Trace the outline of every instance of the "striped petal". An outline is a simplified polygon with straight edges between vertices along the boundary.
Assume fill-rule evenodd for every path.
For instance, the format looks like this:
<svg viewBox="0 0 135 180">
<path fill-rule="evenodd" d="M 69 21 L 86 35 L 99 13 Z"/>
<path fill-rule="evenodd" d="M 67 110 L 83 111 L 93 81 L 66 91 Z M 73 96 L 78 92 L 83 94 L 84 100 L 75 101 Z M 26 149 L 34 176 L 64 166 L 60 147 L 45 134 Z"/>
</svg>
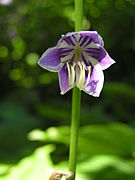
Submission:
<svg viewBox="0 0 135 180">
<path fill-rule="evenodd" d="M 74 52 L 72 51 L 68 53 L 65 55 L 66 56 L 60 57 L 62 63 L 65 63 L 71 61 L 74 55 Z"/>
<path fill-rule="evenodd" d="M 102 39 L 100 35 L 95 31 L 80 31 L 79 33 L 82 38 L 81 42 L 80 40 L 81 46 L 85 46 L 84 45 L 86 46 L 86 42 L 89 44 L 92 40 L 95 44 L 99 44 L 101 46 L 105 45 L 104 44 Z"/>
<path fill-rule="evenodd" d="M 85 57 L 86 55 L 88 59 L 88 55 L 91 62 L 92 60 L 93 59 L 97 64 L 98 62 L 101 66 L 103 71 L 104 70 L 107 69 L 109 67 L 116 62 L 108 55 L 108 54 L 103 47 L 98 47 L 98 46 L 96 47 L 92 47 L 84 48 L 85 53 Z"/>
</svg>

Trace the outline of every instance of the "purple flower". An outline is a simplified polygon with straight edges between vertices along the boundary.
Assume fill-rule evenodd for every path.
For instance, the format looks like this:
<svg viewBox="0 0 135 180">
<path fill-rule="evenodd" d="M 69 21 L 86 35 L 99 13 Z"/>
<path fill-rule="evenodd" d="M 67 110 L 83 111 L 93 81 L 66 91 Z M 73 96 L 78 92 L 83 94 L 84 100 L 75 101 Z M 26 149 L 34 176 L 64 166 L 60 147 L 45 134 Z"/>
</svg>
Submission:
<svg viewBox="0 0 135 180">
<path fill-rule="evenodd" d="M 107 69 L 111 65 L 116 62 L 111 58 L 103 47 L 103 41 L 100 35 L 95 31 L 81 31 L 79 32 L 72 32 L 62 36 L 55 47 L 49 48 L 41 57 L 39 61 L 39 65 L 45 69 L 50 70 L 48 71 L 58 72 L 59 76 L 59 81 L 61 92 L 61 94 L 65 94 L 67 91 L 76 86 L 81 90 L 82 90 L 90 95 L 98 97 L 99 96 L 103 86 L 104 78 L 103 70 Z"/>
</svg>

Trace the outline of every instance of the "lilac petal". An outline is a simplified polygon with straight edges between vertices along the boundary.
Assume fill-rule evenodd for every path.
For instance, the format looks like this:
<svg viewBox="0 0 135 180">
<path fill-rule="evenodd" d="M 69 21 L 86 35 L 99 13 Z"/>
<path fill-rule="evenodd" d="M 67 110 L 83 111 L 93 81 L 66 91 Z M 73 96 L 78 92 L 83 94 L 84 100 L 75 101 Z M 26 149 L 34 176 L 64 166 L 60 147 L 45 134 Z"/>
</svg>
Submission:
<svg viewBox="0 0 135 180">
<path fill-rule="evenodd" d="M 58 44 L 60 44 L 60 43 L 65 41 L 66 42 L 68 46 L 75 46 L 77 42 L 81 42 L 80 43 L 82 47 L 85 43 L 85 46 L 91 42 L 92 41 L 97 44 L 101 46 L 105 45 L 104 44 L 103 41 L 101 37 L 97 32 L 98 31 L 80 31 L 78 32 L 70 32 L 65 35 L 64 34 L 60 40 L 59 40 Z M 78 38 L 79 36 L 79 40 Z"/>
<path fill-rule="evenodd" d="M 72 50 L 73 52 L 73 49 L 69 48 L 61 48 L 60 50 L 59 48 L 60 56 L 60 57 L 64 57 L 68 55 Z"/>
<path fill-rule="evenodd" d="M 111 65 L 115 63 L 115 62 L 109 55 L 105 50 L 106 49 L 101 48 L 102 50 L 100 51 L 102 51 L 100 59 L 100 64 L 102 68 L 102 70 L 104 70 L 111 66 Z"/>
<path fill-rule="evenodd" d="M 105 45 L 104 44 L 102 39 L 100 35 L 95 31 L 82 31 L 78 32 L 73 32 L 67 33 L 65 36 L 64 34 L 60 40 L 59 39 L 58 46 L 62 43 L 64 42 L 65 43 L 66 41 L 67 46 L 72 46 L 72 47 L 76 45 L 79 41 L 80 46 L 84 46 L 88 45 L 92 41 L 97 44 L 101 46 Z"/>
<path fill-rule="evenodd" d="M 108 54 L 105 50 L 105 49 L 101 47 L 97 47 L 95 48 L 84 48 L 84 53 L 87 58 L 85 59 L 89 59 L 89 60 L 92 64 L 94 67 L 98 62 L 101 66 L 102 70 L 104 70 L 111 66 L 111 65 L 115 63 L 115 62 Z"/>
<path fill-rule="evenodd" d="M 72 32 L 74 33 L 67 33 L 66 35 L 62 35 L 62 37 L 58 42 L 57 46 L 61 48 L 68 47 L 66 48 L 70 47 L 70 48 L 75 46 L 76 44 L 76 40 L 74 35 L 78 33 Z"/>
<path fill-rule="evenodd" d="M 61 66 L 61 61 L 59 55 L 59 48 L 57 47 L 52 47 L 54 48 L 50 48 L 46 51 L 45 52 L 41 57 L 38 63 L 41 67 L 50 71 L 56 72 L 59 71 L 62 65 Z"/>
<path fill-rule="evenodd" d="M 87 86 L 84 86 L 84 91 L 90 95 L 97 97 L 99 97 L 101 91 L 103 87 L 104 79 L 104 75 L 100 65 L 99 64 L 95 66 L 92 70 L 90 78 L 89 78 L 89 82 L 87 84 Z M 88 78 L 87 76 L 86 78 Z M 87 81 L 88 81 L 88 80 L 85 80 Z"/>
<path fill-rule="evenodd" d="M 61 69 L 59 72 L 59 82 L 60 86 L 61 94 L 65 94 L 66 92 L 72 88 L 72 87 L 69 86 L 69 82 L 68 73 L 67 65 L 65 64 Z"/>
<path fill-rule="evenodd" d="M 95 31 L 81 31 L 79 32 L 80 36 L 81 36 L 85 39 L 84 43 L 86 40 L 87 39 L 92 39 L 93 42 L 100 45 L 101 46 L 105 45 L 104 44 L 102 39 L 100 35 Z"/>
</svg>

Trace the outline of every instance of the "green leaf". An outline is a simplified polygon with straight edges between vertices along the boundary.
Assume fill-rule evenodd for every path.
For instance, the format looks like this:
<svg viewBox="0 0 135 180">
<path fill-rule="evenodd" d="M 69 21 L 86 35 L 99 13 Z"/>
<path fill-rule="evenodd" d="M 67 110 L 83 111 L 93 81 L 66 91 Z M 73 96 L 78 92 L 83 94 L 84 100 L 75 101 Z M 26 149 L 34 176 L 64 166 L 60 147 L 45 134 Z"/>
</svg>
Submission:
<svg viewBox="0 0 135 180">
<path fill-rule="evenodd" d="M 114 124 L 102 125 L 92 125 L 81 127 L 79 133 L 79 145 L 78 143 L 79 152 L 91 155 L 102 154 L 108 154 L 119 155 L 124 157 L 128 156 L 132 156 L 132 155 L 135 150 L 135 140 L 134 142 L 135 136 L 135 131 L 129 127 L 123 124 L 117 123 L 112 123 Z M 35 130 L 30 133 L 29 136 L 32 140 L 37 140 L 36 138 L 34 139 L 34 137 L 37 132 L 41 134 L 41 140 L 39 136 L 38 139 L 46 142 L 57 143 L 63 143 L 69 145 L 70 128 L 68 127 L 60 126 L 62 127 L 52 127 L 48 128 L 45 132 L 39 130 Z"/>
<path fill-rule="evenodd" d="M 53 165 L 50 157 L 50 153 L 54 150 L 54 146 L 53 145 L 49 145 L 37 149 L 33 154 L 23 159 L 17 164 L 15 166 L 9 167 L 8 173 L 7 174 L 0 177 L 1 180 L 35 180 L 37 179 L 42 180 L 49 179 L 50 176 L 53 170 Z"/>
</svg>

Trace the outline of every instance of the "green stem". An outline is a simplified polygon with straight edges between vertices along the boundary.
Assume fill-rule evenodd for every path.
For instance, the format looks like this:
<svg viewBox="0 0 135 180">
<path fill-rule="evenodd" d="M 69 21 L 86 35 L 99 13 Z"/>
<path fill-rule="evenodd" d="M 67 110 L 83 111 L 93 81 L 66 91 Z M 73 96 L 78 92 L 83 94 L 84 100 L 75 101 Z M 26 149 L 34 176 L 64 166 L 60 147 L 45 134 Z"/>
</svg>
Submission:
<svg viewBox="0 0 135 180">
<path fill-rule="evenodd" d="M 71 172 L 72 170 L 73 176 L 72 180 L 75 180 L 76 170 L 76 159 L 77 155 L 78 137 L 79 128 L 80 118 L 80 114 L 81 96 L 81 91 L 77 88 L 76 87 L 73 89 L 72 100 L 72 109 L 71 126 L 71 131 L 70 144 L 69 161 L 69 169 Z M 75 0 L 75 31 L 80 31 L 82 30 L 83 12 L 83 0 Z"/>
<path fill-rule="evenodd" d="M 75 31 L 81 31 L 82 30 L 83 16 L 83 0 L 75 0 Z"/>
<path fill-rule="evenodd" d="M 77 149 L 78 139 L 79 124 L 80 120 L 80 107 L 81 95 L 81 91 L 77 88 L 76 87 L 73 89 L 72 102 L 72 111 L 71 128 L 70 145 L 69 163 L 69 170 L 72 171 L 73 175 L 73 176 L 72 180 L 75 180 L 76 166 Z"/>
</svg>

